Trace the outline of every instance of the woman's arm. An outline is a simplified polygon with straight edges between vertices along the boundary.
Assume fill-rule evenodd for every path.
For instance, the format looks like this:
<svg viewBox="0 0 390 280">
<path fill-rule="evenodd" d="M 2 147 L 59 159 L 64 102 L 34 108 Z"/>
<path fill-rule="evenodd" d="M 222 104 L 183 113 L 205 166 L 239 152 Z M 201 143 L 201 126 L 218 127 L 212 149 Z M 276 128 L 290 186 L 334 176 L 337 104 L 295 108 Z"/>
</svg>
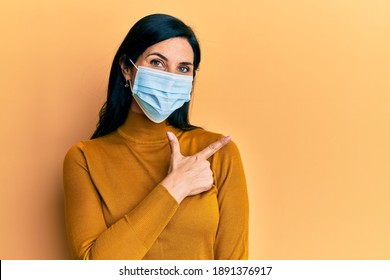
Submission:
<svg viewBox="0 0 390 280">
<path fill-rule="evenodd" d="M 220 215 L 219 225 L 216 238 L 215 251 L 215 259 L 237 259 L 248 259 L 248 198 L 246 181 L 241 158 L 237 147 L 234 142 L 230 142 L 224 149 L 214 155 L 212 166 L 218 190 L 218 199 Z"/>
<path fill-rule="evenodd" d="M 161 184 L 157 186 L 129 213 L 108 228 L 105 222 L 102 207 L 102 201 L 90 177 L 86 160 L 82 150 L 82 143 L 68 150 L 64 163 L 64 179 L 66 224 L 70 246 L 75 257 L 81 259 L 142 259 L 173 216 L 179 204 Z"/>
</svg>

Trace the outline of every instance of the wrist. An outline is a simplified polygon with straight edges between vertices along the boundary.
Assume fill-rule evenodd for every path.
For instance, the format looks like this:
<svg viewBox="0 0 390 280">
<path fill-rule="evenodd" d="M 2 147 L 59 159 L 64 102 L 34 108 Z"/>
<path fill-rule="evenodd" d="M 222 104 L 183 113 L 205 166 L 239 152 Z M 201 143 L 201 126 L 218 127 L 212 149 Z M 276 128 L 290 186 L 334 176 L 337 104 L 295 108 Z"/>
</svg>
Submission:
<svg viewBox="0 0 390 280">
<path fill-rule="evenodd" d="M 181 201 L 188 195 L 184 192 L 185 190 L 185 188 L 184 188 L 178 184 L 175 176 L 171 173 L 169 174 L 162 180 L 160 184 L 165 187 L 168 191 L 176 200 L 180 205 Z"/>
</svg>

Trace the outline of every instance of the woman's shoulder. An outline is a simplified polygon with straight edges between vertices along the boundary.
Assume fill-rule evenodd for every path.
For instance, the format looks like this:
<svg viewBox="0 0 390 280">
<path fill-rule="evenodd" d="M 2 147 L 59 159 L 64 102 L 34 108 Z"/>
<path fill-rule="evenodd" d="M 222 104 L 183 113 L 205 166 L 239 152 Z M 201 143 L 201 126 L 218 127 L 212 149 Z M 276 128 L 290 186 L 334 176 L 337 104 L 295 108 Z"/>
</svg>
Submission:
<svg viewBox="0 0 390 280">
<path fill-rule="evenodd" d="M 198 147 L 202 149 L 206 148 L 208 146 L 214 142 L 228 135 L 219 132 L 215 132 L 201 128 L 197 128 L 189 131 L 184 132 L 182 137 L 184 141 L 196 142 Z M 216 153 L 220 156 L 227 156 L 229 157 L 239 155 L 239 150 L 233 138 L 229 143 Z"/>
<path fill-rule="evenodd" d="M 192 137 L 198 137 L 212 139 L 217 139 L 225 136 L 221 133 L 212 131 L 202 128 L 194 128 L 196 129 L 189 130 L 184 132 L 184 134 L 187 134 Z"/>
<path fill-rule="evenodd" d="M 115 145 L 117 141 L 118 143 L 118 138 L 116 134 L 112 133 L 98 138 L 92 139 L 84 140 L 77 142 L 70 147 L 66 153 L 65 158 L 84 157 L 87 150 L 88 151 L 101 151 L 105 150 L 108 146 Z"/>
<path fill-rule="evenodd" d="M 195 144 L 196 142 L 198 145 L 202 145 L 204 143 L 208 145 L 224 137 L 224 134 L 207 130 L 203 128 L 198 128 L 190 130 L 186 131 L 183 131 L 180 137 L 179 141 L 188 142 L 188 141 Z"/>
</svg>

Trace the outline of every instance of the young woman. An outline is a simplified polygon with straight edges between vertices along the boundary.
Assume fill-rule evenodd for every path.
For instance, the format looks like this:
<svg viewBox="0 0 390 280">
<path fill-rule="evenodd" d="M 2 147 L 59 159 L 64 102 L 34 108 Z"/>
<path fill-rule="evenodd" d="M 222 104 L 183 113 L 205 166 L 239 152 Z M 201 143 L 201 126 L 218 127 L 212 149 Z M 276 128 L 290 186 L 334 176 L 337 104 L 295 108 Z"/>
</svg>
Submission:
<svg viewBox="0 0 390 280">
<path fill-rule="evenodd" d="M 74 257 L 82 259 L 248 259 L 248 201 L 245 177 L 239 152 L 235 144 L 227 137 L 191 125 L 188 120 L 188 112 L 192 91 L 193 80 L 200 62 L 200 50 L 198 42 L 191 28 L 175 17 L 161 14 L 145 16 L 132 27 L 115 55 L 110 72 L 107 101 L 101 110 L 99 124 L 91 139 L 74 145 L 67 153 L 64 163 L 65 208 L 68 237 Z"/>
</svg>

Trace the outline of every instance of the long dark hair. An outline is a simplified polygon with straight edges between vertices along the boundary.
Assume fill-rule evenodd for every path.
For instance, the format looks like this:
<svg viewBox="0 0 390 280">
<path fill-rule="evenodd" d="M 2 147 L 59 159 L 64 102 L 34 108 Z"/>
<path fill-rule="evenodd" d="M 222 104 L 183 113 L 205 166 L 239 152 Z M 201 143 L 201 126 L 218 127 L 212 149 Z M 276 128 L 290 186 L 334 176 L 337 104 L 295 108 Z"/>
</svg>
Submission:
<svg viewBox="0 0 390 280">
<path fill-rule="evenodd" d="M 99 115 L 99 121 L 96 129 L 91 138 L 92 139 L 103 136 L 112 132 L 124 123 L 127 117 L 132 98 L 130 88 L 125 86 L 126 82 L 120 67 L 120 61 L 123 60 L 127 67 L 131 67 L 129 59 L 135 62 L 142 53 L 149 47 L 157 43 L 170 38 L 178 37 L 182 37 L 187 39 L 193 50 L 194 54 L 194 76 L 199 65 L 201 57 L 200 49 L 198 41 L 192 29 L 180 20 L 172 16 L 163 14 L 153 14 L 145 17 L 140 20 L 131 28 L 118 50 L 113 60 L 109 78 L 107 100 L 101 109 Z M 186 102 L 183 106 L 172 113 L 167 119 L 167 123 L 177 128 L 184 130 L 190 130 L 196 128 L 196 126 L 191 125 L 188 118 L 189 102 Z"/>
</svg>

